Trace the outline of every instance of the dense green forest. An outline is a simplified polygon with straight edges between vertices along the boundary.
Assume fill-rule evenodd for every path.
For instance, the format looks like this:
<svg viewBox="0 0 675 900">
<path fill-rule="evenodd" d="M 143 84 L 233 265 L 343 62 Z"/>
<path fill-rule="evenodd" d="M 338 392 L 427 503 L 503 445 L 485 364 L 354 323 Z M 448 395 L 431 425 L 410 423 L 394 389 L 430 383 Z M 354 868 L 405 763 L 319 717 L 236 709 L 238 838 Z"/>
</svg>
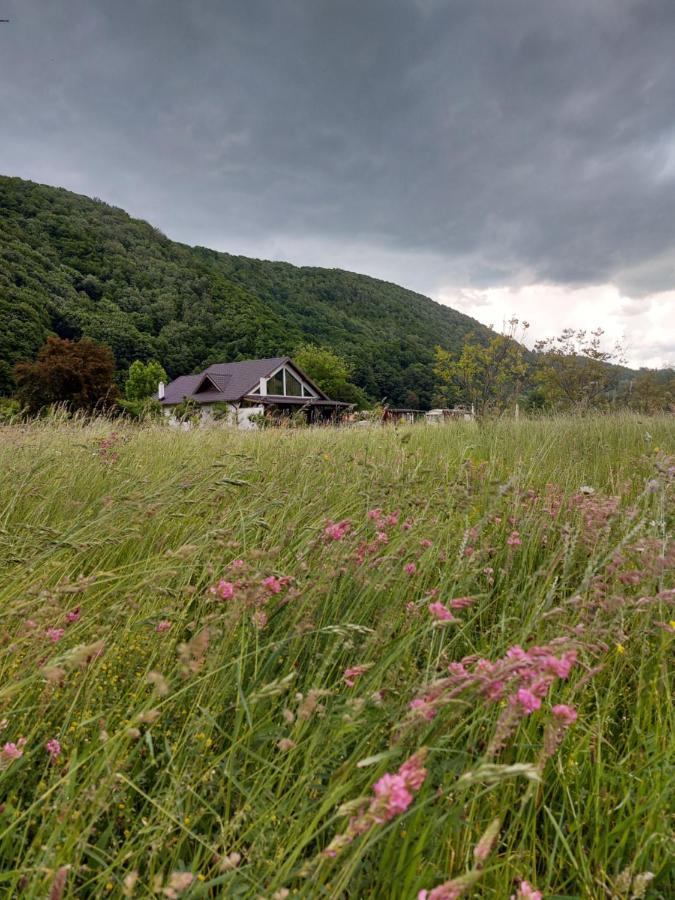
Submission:
<svg viewBox="0 0 675 900">
<path fill-rule="evenodd" d="M 174 243 L 155 228 L 99 200 L 19 179 L 0 176 L 0 393 L 12 391 L 12 366 L 20 360 L 33 359 L 48 333 L 75 340 L 85 335 L 112 346 L 122 379 L 133 359 L 159 358 L 171 377 L 200 370 L 210 363 L 289 353 L 308 341 L 327 346 L 348 360 L 354 379 L 375 401 L 384 398 L 391 404 L 424 408 L 431 405 L 437 382 L 433 373 L 435 345 L 458 352 L 470 331 L 487 338 L 489 330 L 472 319 L 416 293 L 387 282 L 341 270 L 299 267 L 284 263 L 257 260 Z"/>
</svg>

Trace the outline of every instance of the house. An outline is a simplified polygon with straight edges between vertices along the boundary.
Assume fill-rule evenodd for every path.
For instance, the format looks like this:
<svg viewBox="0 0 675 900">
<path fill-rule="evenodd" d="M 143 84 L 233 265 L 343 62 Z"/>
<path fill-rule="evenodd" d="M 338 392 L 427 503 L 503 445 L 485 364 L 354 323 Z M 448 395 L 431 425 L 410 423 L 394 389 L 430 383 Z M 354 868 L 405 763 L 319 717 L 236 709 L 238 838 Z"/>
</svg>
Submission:
<svg viewBox="0 0 675 900">
<path fill-rule="evenodd" d="M 474 409 L 472 404 L 471 408 L 463 406 L 456 406 L 453 408 L 440 408 L 429 410 L 425 415 L 426 423 L 439 424 L 450 421 L 457 421 L 461 420 L 468 421 L 472 421 L 475 417 Z"/>
<path fill-rule="evenodd" d="M 330 399 L 320 388 L 287 357 L 273 358 L 212 365 L 199 374 L 180 376 L 165 386 L 160 382 L 157 398 L 169 416 L 182 401 L 191 401 L 199 407 L 203 422 L 224 415 L 241 428 L 255 427 L 255 416 L 290 415 L 300 410 L 311 423 L 334 419 L 351 405 Z"/>
</svg>

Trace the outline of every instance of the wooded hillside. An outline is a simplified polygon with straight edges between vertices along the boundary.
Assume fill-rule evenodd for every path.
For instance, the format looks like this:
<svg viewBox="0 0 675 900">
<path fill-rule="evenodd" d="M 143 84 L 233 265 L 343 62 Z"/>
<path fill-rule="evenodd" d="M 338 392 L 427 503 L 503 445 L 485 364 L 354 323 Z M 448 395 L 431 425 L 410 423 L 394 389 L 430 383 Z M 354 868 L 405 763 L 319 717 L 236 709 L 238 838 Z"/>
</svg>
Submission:
<svg viewBox="0 0 675 900">
<path fill-rule="evenodd" d="M 71 339 L 87 336 L 111 345 L 122 376 L 134 359 L 160 358 L 170 377 L 201 369 L 214 362 L 291 353 L 306 341 L 324 344 L 346 358 L 353 368 L 353 380 L 377 401 L 385 396 L 392 405 L 429 407 L 434 390 L 434 346 L 459 351 L 469 331 L 488 337 L 490 331 L 476 321 L 415 292 L 373 278 L 336 269 L 308 268 L 235 256 L 173 242 L 155 228 L 101 201 L 15 178 L 0 176 L 0 385 L 0 393 L 11 391 L 13 363 L 34 357 L 48 333 Z"/>
</svg>

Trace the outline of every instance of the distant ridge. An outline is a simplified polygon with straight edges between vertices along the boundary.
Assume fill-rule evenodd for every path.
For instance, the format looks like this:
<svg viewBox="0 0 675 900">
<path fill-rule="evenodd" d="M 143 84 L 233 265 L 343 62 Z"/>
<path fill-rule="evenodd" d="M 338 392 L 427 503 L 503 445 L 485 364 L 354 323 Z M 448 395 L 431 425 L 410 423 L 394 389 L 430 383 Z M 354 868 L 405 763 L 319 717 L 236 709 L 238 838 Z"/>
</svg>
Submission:
<svg viewBox="0 0 675 900">
<path fill-rule="evenodd" d="M 487 338 L 492 332 L 475 320 L 413 291 L 371 277 L 335 269 L 300 267 L 227 254 L 171 241 L 157 229 L 102 201 L 12 177 L 0 176 L 0 392 L 11 389 L 11 366 L 19 360 L 33 358 L 49 332 L 71 339 L 85 335 L 110 344 L 122 372 L 135 359 L 160 358 L 171 377 L 201 370 L 213 362 L 291 354 L 299 344 L 309 341 L 326 345 L 349 360 L 355 370 L 353 380 L 374 399 L 386 397 L 392 405 L 429 408 L 434 394 L 433 353 L 436 344 L 458 351 L 469 331 Z"/>
</svg>

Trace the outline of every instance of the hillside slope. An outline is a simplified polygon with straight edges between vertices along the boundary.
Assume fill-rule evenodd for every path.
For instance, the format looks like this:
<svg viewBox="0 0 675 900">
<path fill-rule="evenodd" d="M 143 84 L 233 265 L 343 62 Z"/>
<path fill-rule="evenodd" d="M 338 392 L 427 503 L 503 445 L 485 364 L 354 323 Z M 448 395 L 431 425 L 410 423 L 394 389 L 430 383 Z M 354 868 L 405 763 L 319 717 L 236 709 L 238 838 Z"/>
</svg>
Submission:
<svg viewBox="0 0 675 900">
<path fill-rule="evenodd" d="M 386 396 L 391 403 L 428 407 L 434 391 L 433 349 L 436 344 L 457 350 L 471 330 L 485 336 L 490 332 L 476 321 L 415 292 L 373 278 L 335 269 L 308 268 L 229 255 L 173 242 L 156 229 L 99 200 L 19 179 L 0 176 L 0 385 L 0 393 L 11 388 L 11 366 L 21 359 L 32 358 L 48 333 L 74 339 L 86 335 L 111 345 L 122 373 L 135 358 L 159 357 L 172 377 L 200 369 L 213 362 L 289 353 L 308 340 L 327 345 L 348 359 L 354 367 L 354 380 L 376 399 Z"/>
</svg>

